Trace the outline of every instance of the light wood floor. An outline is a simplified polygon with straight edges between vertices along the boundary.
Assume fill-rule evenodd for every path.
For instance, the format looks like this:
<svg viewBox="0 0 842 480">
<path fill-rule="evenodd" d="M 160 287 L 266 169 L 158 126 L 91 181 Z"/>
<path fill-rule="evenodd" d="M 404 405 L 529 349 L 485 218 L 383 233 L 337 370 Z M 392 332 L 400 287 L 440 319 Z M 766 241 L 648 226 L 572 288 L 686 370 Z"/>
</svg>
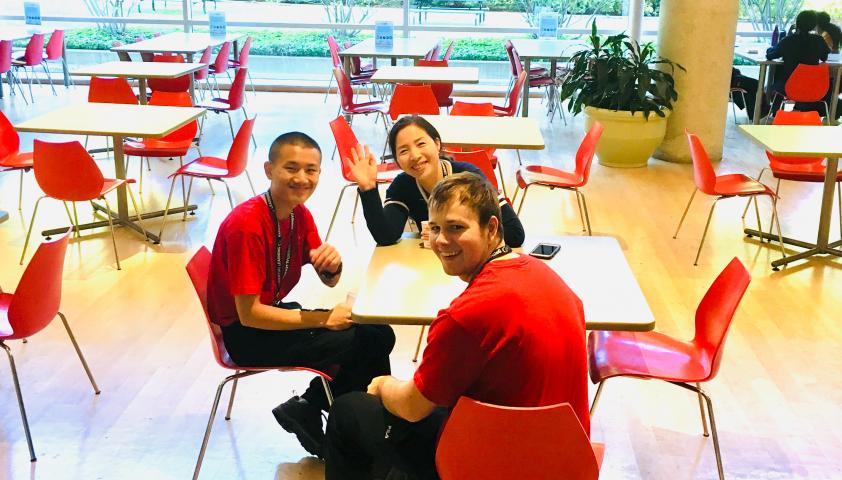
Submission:
<svg viewBox="0 0 842 480">
<path fill-rule="evenodd" d="M 190 478 L 215 388 L 225 373 L 212 360 L 204 319 L 183 266 L 199 245 L 212 245 L 218 225 L 230 209 L 222 187 L 212 196 L 206 184 L 197 183 L 194 192 L 199 214 L 183 223 L 173 215 L 162 246 L 149 245 L 125 230 L 116 232 L 124 270 L 116 271 L 107 230 L 97 231 L 70 245 L 65 266 L 62 305 L 103 392 L 95 397 L 59 321 L 26 343 L 12 342 L 39 461 L 30 463 L 8 368 L 0 369 L 0 478 Z M 740 226 L 741 200 L 720 202 L 698 268 L 691 265 L 711 199 L 698 197 L 677 241 L 671 237 L 692 188 L 691 167 L 652 160 L 648 168 L 628 170 L 606 168 L 594 163 L 590 184 L 585 188 L 595 234 L 617 237 L 656 317 L 658 330 L 690 339 L 695 306 L 712 280 L 734 255 L 742 259 L 754 278 L 734 320 L 719 377 L 707 386 L 714 399 L 726 473 L 729 478 L 842 478 L 842 413 L 842 359 L 838 353 L 842 338 L 842 262 L 821 259 L 773 273 L 768 263 L 781 254 L 774 248 L 743 237 Z M 608 383 L 593 423 L 593 439 L 607 443 L 603 478 L 715 478 L 716 471 L 711 441 L 702 437 L 696 397 L 669 384 L 620 379 Z M 274 422 L 269 409 L 307 386 L 307 375 L 268 373 L 241 381 L 231 422 L 217 418 L 202 472 L 204 479 L 320 479 L 324 468 Z M 256 127 L 258 146 L 249 168 L 260 190 L 268 185 L 260 168 L 268 145 L 276 135 L 295 128 L 315 136 L 326 152 L 320 186 L 308 204 L 324 233 L 341 185 L 337 164 L 328 157 L 333 146 L 327 122 L 337 110 L 335 97 L 323 104 L 321 95 L 264 93 L 248 98 L 247 108 L 258 115 Z M 359 212 L 356 224 L 349 223 L 353 201 L 345 197 L 332 239 L 346 259 L 343 277 L 336 289 L 326 289 L 308 272 L 292 297 L 312 306 L 331 306 L 357 287 L 373 244 Z M 12 292 L 25 267 L 16 264 L 38 190 L 33 175 L 25 175 L 23 211 L 16 211 L 18 174 L 0 175 L 0 206 L 10 212 L 10 220 L 0 226 L 0 286 Z M 572 193 L 533 189 L 522 215 L 527 232 L 581 234 Z M 813 240 L 816 235 L 820 186 L 788 183 L 782 187 L 781 215 L 785 235 Z M 572 154 L 583 134 L 581 117 L 569 124 L 543 122 L 547 150 L 523 153 L 524 161 L 572 168 Z M 724 160 L 718 171 L 756 173 L 766 161 L 762 151 L 745 141 L 729 122 Z M 84 86 L 52 95 L 43 87 L 35 105 L 25 108 L 6 97 L 0 107 L 14 122 L 86 97 Z M 174 162 L 154 159 L 144 181 L 143 202 L 148 210 L 162 207 Z M 395 373 L 407 379 L 413 371 L 411 357 L 419 329 L 397 327 L 398 343 L 392 356 Z M 209 114 L 202 147 L 205 154 L 225 155 L 231 137 L 223 117 Z M 371 117 L 355 121 L 357 135 L 380 151 L 386 136 Z M 43 201 L 34 229 L 66 223 L 63 210 L 56 202 Z M 499 151 L 511 187 L 517 161 L 513 152 Z M 245 177 L 230 181 L 238 202 L 251 196 Z M 107 176 L 114 169 L 110 159 L 98 162 Z M 531 108 L 537 119 L 543 109 L 536 98 Z M 22 148 L 31 149 L 32 135 L 25 134 Z M 90 219 L 90 210 L 80 204 L 80 215 Z M 138 162 L 134 158 L 130 173 L 136 177 Z"/>
</svg>

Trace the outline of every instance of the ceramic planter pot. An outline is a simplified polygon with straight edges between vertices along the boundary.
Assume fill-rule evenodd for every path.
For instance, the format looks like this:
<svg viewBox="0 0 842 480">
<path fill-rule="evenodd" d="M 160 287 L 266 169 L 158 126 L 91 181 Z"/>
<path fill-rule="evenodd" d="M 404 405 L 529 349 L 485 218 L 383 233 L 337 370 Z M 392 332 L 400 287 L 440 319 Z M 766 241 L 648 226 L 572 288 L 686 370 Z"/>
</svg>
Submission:
<svg viewBox="0 0 842 480">
<path fill-rule="evenodd" d="M 586 116 L 585 131 L 589 130 L 594 121 L 598 121 L 603 124 L 604 130 L 596 149 L 596 154 L 601 165 L 613 167 L 629 168 L 646 166 L 650 157 L 663 140 L 665 135 L 669 110 L 664 111 L 665 118 L 651 112 L 647 121 L 642 112 L 635 112 L 633 116 L 629 111 L 616 111 L 592 107 L 586 107 L 584 111 Z"/>
</svg>

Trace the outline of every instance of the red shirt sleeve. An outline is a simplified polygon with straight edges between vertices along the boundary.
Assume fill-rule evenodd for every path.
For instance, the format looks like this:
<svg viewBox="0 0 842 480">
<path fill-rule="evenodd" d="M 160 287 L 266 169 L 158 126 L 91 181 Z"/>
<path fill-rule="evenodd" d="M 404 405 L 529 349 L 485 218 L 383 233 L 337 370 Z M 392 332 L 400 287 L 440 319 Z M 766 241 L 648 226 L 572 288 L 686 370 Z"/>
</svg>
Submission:
<svg viewBox="0 0 842 480">
<path fill-rule="evenodd" d="M 228 274 L 228 282 L 231 295 L 260 295 L 263 289 L 263 285 L 266 278 L 266 256 L 268 249 L 261 236 L 250 232 L 237 231 L 232 233 L 227 240 L 225 260 Z"/>
<path fill-rule="evenodd" d="M 455 405 L 461 395 L 470 389 L 485 367 L 487 356 L 483 353 L 480 343 L 445 311 L 434 322 L 429 329 L 427 346 L 424 352 L 422 361 L 414 375 L 414 383 L 425 398 L 440 406 L 451 407 Z"/>
<path fill-rule="evenodd" d="M 304 234 L 304 239 L 302 253 L 302 265 L 310 264 L 310 251 L 321 246 L 322 242 L 312 215 L 308 209 L 302 208 L 303 215 L 302 222 Z"/>
</svg>

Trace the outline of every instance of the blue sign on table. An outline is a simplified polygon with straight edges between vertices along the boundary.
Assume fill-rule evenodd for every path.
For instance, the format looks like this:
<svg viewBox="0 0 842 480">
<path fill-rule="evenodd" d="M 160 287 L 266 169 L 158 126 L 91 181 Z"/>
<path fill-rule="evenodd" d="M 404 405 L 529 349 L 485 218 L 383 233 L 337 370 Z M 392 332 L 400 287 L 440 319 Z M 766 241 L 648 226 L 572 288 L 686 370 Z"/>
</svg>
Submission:
<svg viewBox="0 0 842 480">
<path fill-rule="evenodd" d="M 25 24 L 30 25 L 41 25 L 41 20 L 40 3 L 36 2 L 24 2 L 24 8 Z"/>
<path fill-rule="evenodd" d="M 557 13 L 551 12 L 542 12 L 539 18 L 539 38 L 557 38 L 558 32 L 558 24 L 559 18 Z"/>
<path fill-rule="evenodd" d="M 212 11 L 208 13 L 210 35 L 216 37 L 220 36 L 224 37 L 226 34 L 226 22 L 225 13 L 220 11 Z"/>
<path fill-rule="evenodd" d="M 383 47 L 390 48 L 393 46 L 394 38 L 394 26 L 392 21 L 377 21 L 375 24 L 375 47 Z"/>
</svg>

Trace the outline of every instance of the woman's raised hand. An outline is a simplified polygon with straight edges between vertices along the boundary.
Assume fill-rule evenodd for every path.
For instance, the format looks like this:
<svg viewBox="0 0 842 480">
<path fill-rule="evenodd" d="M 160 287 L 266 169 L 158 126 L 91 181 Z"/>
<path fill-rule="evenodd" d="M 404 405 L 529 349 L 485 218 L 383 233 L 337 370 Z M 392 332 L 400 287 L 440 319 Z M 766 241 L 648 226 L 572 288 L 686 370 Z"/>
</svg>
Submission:
<svg viewBox="0 0 842 480">
<path fill-rule="evenodd" d="M 376 188 L 377 172 L 377 165 L 375 159 L 368 146 L 364 146 L 358 143 L 351 151 L 352 155 L 350 173 L 354 180 L 358 184 L 360 191 L 367 191 Z"/>
</svg>

